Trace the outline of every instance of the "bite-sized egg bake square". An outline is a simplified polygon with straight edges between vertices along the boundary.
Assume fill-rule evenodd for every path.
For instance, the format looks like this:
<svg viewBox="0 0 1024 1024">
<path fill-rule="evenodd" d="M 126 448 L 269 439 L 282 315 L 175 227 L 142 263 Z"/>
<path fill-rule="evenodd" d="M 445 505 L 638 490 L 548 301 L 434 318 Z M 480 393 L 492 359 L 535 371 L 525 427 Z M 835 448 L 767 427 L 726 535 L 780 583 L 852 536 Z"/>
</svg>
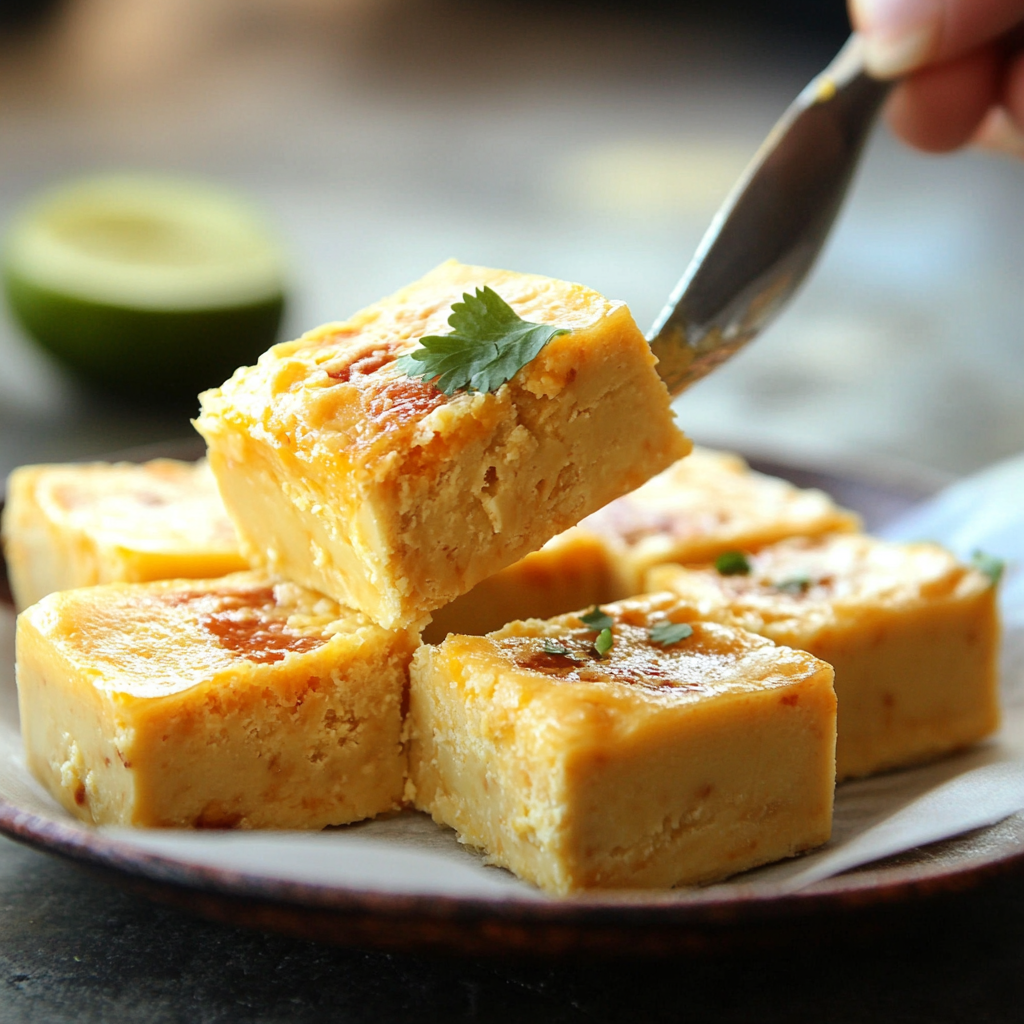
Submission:
<svg viewBox="0 0 1024 1024">
<path fill-rule="evenodd" d="M 835 704 L 830 665 L 733 627 L 697 621 L 691 609 L 665 594 L 550 619 L 513 623 L 484 637 L 450 636 L 438 646 L 424 645 L 413 658 L 410 693 L 410 794 L 416 806 L 457 831 L 462 842 L 484 850 L 489 860 L 556 894 L 594 887 L 663 887 L 712 881 L 822 844 L 830 835 L 834 779 Z"/>
<path fill-rule="evenodd" d="M 710 566 L 695 570 L 666 565 L 652 570 L 646 579 L 651 590 L 669 590 L 697 609 L 701 617 L 757 632 L 781 644 L 808 651 L 834 666 L 838 709 L 837 777 L 844 778 L 920 762 L 972 743 L 993 732 L 999 724 L 997 665 L 999 629 L 995 587 L 991 579 L 935 544 L 892 544 L 858 534 L 787 540 L 749 556 L 737 556 L 720 563 L 724 573 Z"/>
<path fill-rule="evenodd" d="M 784 480 L 753 471 L 738 455 L 698 447 L 688 456 L 634 492 L 621 498 L 579 523 L 582 529 L 602 535 L 617 551 L 619 597 L 643 592 L 645 571 L 660 563 L 698 563 L 712 560 L 719 554 L 734 549 L 753 550 L 788 537 L 858 530 L 861 524 L 857 515 L 838 507 L 828 495 L 817 489 L 801 489 Z"/>
<path fill-rule="evenodd" d="M 691 445 L 674 426 L 667 392 L 654 369 L 655 360 L 627 308 L 577 284 L 450 262 L 343 323 L 332 323 L 266 352 L 255 367 L 242 368 L 222 387 L 204 394 L 197 427 L 209 443 L 209 458 L 245 552 L 256 564 L 321 591 L 389 627 L 419 620 L 686 454 Z M 566 329 L 495 391 L 457 391 L 450 394 L 400 368 L 424 337 L 445 334 L 452 307 L 467 293 L 487 287 L 527 322 Z"/>
<path fill-rule="evenodd" d="M 13 595 L 18 608 L 26 608 L 50 592 L 109 582 L 140 582 L 172 578 L 210 578 L 249 568 L 240 553 L 234 528 L 224 509 L 207 462 L 191 463 L 159 458 L 144 464 L 118 463 L 65 464 L 22 466 L 9 477 L 2 527 L 3 543 Z"/>
<path fill-rule="evenodd" d="M 418 638 L 412 631 L 389 632 L 323 596 L 290 583 L 273 583 L 259 574 L 239 573 L 214 581 L 171 581 L 143 584 L 112 584 L 52 594 L 18 616 L 17 675 L 23 739 L 29 768 L 70 812 L 91 823 L 145 826 L 315 829 L 359 820 L 400 806 L 407 762 L 402 741 L 402 715 L 409 660 Z"/>
</svg>

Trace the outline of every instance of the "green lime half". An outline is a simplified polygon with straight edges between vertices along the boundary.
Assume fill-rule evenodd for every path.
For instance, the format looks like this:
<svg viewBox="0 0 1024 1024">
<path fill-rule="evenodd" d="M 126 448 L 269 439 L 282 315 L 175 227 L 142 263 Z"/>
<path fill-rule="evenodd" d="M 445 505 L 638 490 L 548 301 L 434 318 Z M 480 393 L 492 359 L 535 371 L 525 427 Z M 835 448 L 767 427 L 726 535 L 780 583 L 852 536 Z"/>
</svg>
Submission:
<svg viewBox="0 0 1024 1024">
<path fill-rule="evenodd" d="M 261 220 L 247 205 L 230 194 L 201 184 L 158 178 L 123 176 L 85 180 L 50 192 L 26 210 L 12 225 L 3 252 L 3 283 L 11 310 L 28 334 L 94 386 L 141 403 L 194 397 L 201 389 L 220 384 L 237 366 L 253 362 L 276 338 L 284 307 L 284 263 L 280 249 Z"/>
</svg>

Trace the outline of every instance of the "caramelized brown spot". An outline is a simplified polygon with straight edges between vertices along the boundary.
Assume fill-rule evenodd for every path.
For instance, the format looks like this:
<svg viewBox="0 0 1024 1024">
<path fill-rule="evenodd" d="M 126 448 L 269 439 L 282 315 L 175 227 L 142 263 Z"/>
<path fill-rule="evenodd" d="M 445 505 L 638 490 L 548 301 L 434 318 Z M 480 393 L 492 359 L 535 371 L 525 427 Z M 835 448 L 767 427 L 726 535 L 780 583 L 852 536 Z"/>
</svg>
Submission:
<svg viewBox="0 0 1024 1024">
<path fill-rule="evenodd" d="M 383 346 L 363 355 L 357 356 L 343 366 L 327 371 L 329 377 L 340 382 L 349 383 L 353 376 L 368 376 L 396 359 L 393 346 Z"/>
<path fill-rule="evenodd" d="M 368 417 L 383 431 L 398 428 L 421 419 L 432 411 L 445 403 L 447 397 L 431 383 L 402 377 L 383 382 L 369 393 L 365 408 Z"/>
<path fill-rule="evenodd" d="M 890 693 L 884 693 L 882 696 L 882 700 L 883 706 L 887 708 L 891 708 L 894 706 L 895 702 L 893 695 Z"/>
<path fill-rule="evenodd" d="M 594 648 L 595 631 L 582 629 L 558 637 L 558 642 L 569 650 L 569 655 L 551 654 L 543 650 L 543 641 L 535 639 L 510 638 L 501 642 L 518 667 L 557 677 L 567 681 L 596 682 L 612 681 L 655 688 L 697 689 L 701 684 L 692 676 L 688 679 L 681 678 L 679 653 L 651 643 L 644 628 L 619 620 L 614 629 L 614 646 L 612 652 L 603 658 L 598 656 Z"/>
<path fill-rule="evenodd" d="M 561 670 L 570 671 L 578 667 L 580 663 L 565 655 L 548 653 L 542 649 L 516 656 L 515 660 L 518 666 L 525 669 L 543 672 L 557 672 Z"/>
<path fill-rule="evenodd" d="M 304 653 L 316 649 L 324 643 L 322 638 L 301 635 L 288 629 L 286 623 L 264 620 L 257 615 L 223 611 L 200 617 L 200 624 L 216 637 L 223 647 L 243 656 L 247 660 L 261 664 L 270 664 L 282 661 L 288 652 Z"/>
<path fill-rule="evenodd" d="M 783 695 L 780 699 L 780 703 L 787 706 L 796 706 L 799 701 L 799 694 L 794 693 Z"/>
<path fill-rule="evenodd" d="M 325 641 L 320 637 L 302 635 L 288 628 L 286 622 L 270 618 L 268 614 L 276 605 L 272 586 L 239 592 L 188 592 L 167 595 L 167 601 L 179 605 L 213 597 L 217 602 L 217 609 L 199 616 L 199 624 L 218 639 L 221 646 L 255 663 L 268 664 L 279 662 L 290 652 L 304 653 L 322 646 Z"/>
<path fill-rule="evenodd" d="M 87 797 L 85 786 L 82 782 L 79 782 L 76 787 L 74 793 L 74 800 L 77 805 L 82 806 L 86 803 Z"/>
<path fill-rule="evenodd" d="M 316 340 L 309 343 L 314 347 L 319 348 L 331 347 L 336 345 L 341 342 L 350 342 L 352 338 L 358 337 L 362 332 L 362 328 L 355 326 L 350 326 L 346 327 L 341 327 L 319 336 Z"/>
</svg>

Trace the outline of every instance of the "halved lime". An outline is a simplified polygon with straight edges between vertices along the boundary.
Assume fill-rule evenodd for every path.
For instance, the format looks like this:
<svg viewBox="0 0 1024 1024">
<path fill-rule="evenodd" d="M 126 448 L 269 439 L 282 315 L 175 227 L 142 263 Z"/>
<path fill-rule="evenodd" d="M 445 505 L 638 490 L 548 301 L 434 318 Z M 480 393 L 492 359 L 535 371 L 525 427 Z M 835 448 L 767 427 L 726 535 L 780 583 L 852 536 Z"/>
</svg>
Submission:
<svg viewBox="0 0 1024 1024">
<path fill-rule="evenodd" d="M 235 196 L 201 183 L 137 176 L 116 176 L 82 180 L 44 195 L 13 223 L 3 252 L 3 283 L 11 310 L 28 334 L 93 385 L 139 402 L 194 397 L 199 390 L 220 384 L 239 365 L 253 362 L 276 338 L 284 307 L 284 262 L 280 249 L 257 214 Z"/>
</svg>

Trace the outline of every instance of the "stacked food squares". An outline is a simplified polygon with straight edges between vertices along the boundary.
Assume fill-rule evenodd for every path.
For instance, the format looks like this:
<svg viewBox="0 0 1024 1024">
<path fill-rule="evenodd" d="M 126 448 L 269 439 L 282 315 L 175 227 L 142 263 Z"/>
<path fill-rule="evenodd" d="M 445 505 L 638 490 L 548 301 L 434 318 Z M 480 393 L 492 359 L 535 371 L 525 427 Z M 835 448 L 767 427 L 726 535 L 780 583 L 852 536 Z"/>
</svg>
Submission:
<svg viewBox="0 0 1024 1024">
<path fill-rule="evenodd" d="M 639 594 L 645 590 L 645 574 L 652 566 L 664 563 L 703 563 L 732 550 L 755 551 L 782 538 L 858 530 L 861 522 L 855 514 L 837 506 L 829 496 L 816 489 L 799 489 L 786 481 L 751 470 L 740 456 L 699 447 L 632 493 L 615 500 L 542 548 L 487 580 L 436 613 L 424 634 L 426 642 L 437 643 L 448 633 L 484 634 L 516 619 L 541 618 Z"/>
<path fill-rule="evenodd" d="M 819 845 L 830 836 L 834 779 L 835 705 L 831 667 L 810 655 L 776 645 L 741 629 L 696 620 L 693 609 L 666 594 L 607 605 L 588 613 L 515 623 L 483 637 L 449 635 L 439 646 L 422 646 L 414 657 L 410 697 L 411 793 L 417 806 L 458 831 L 461 841 L 484 850 L 488 859 L 556 894 L 591 887 L 659 887 L 708 882 Z"/>
<path fill-rule="evenodd" d="M 52 592 L 107 582 L 141 582 L 170 578 L 212 578 L 249 568 L 238 549 L 234 528 L 224 509 L 206 461 L 195 464 L 159 458 L 144 464 L 106 463 L 25 466 L 14 471 L 9 478 L 2 530 L 8 574 L 16 606 L 24 609 Z"/>
<path fill-rule="evenodd" d="M 654 357 L 626 307 L 577 284 L 469 266 L 450 261 L 395 295 L 340 324 L 331 324 L 265 353 L 255 367 L 242 368 L 221 388 L 204 394 L 197 427 L 205 438 L 226 506 L 238 528 L 243 550 L 254 564 L 330 595 L 388 628 L 427 620 L 428 615 L 686 454 L 692 445 L 674 427 L 666 389 L 654 370 Z M 400 362 L 415 350 L 419 338 L 438 336 L 461 295 L 487 287 L 526 321 L 565 329 L 496 391 L 466 390 L 446 394 L 433 383 L 408 376 Z"/>
<path fill-rule="evenodd" d="M 554 894 L 590 887 L 664 886 L 707 882 L 815 846 L 829 837 L 836 759 L 836 696 L 839 692 L 839 773 L 852 776 L 935 755 L 985 735 L 998 721 L 994 679 L 996 628 L 992 582 L 933 546 L 887 546 L 855 534 L 860 522 L 823 495 L 754 473 L 737 457 L 690 448 L 676 429 L 648 348 L 625 308 L 575 284 L 448 263 L 386 301 L 271 351 L 204 398 L 199 428 L 209 442 L 212 469 L 251 572 L 210 579 L 65 588 L 110 579 L 191 574 L 166 557 L 158 510 L 174 504 L 147 488 L 152 468 L 107 467 L 126 477 L 109 502 L 99 467 L 80 467 L 47 490 L 40 470 L 15 478 L 3 536 L 23 600 L 58 590 L 21 614 L 18 639 L 19 684 L 26 749 L 32 769 L 73 814 L 100 824 L 314 828 L 358 820 L 410 803 L 456 829 L 463 841 Z M 502 383 L 458 388 L 410 371 L 410 357 L 473 288 L 500 295 L 548 339 Z M 228 524 L 203 469 L 187 469 L 190 512 L 165 515 L 167 536 L 210 537 L 190 524 Z M 229 543 L 225 561 L 208 560 L 207 577 L 234 569 L 242 555 Z M 646 586 L 663 592 L 620 601 Z M 147 559 L 108 553 L 144 549 Z"/>
<path fill-rule="evenodd" d="M 700 618 L 755 632 L 778 643 L 810 652 L 833 666 L 839 706 L 837 778 L 860 776 L 929 759 L 970 744 L 995 731 L 999 722 L 997 659 L 999 629 L 995 583 L 987 574 L 963 564 L 935 543 L 894 544 L 854 533 L 786 540 L 748 556 L 738 554 L 702 568 L 663 566 L 650 570 L 646 581 L 651 591 L 669 591 L 693 607 Z"/>
<path fill-rule="evenodd" d="M 399 735 L 408 664 L 420 627 L 432 609 L 665 467 L 691 447 L 675 426 L 651 353 L 625 307 L 574 284 L 450 264 L 352 319 L 278 347 L 205 398 L 201 425 L 211 439 L 211 461 L 247 554 L 277 574 L 60 591 L 23 613 L 17 646 L 26 746 L 32 768 L 73 813 L 94 822 L 261 827 L 323 827 L 395 807 L 407 760 Z M 496 286 L 521 313 L 559 325 L 543 352 L 495 389 L 446 393 L 397 365 L 429 331 L 439 329 L 463 289 Z M 42 517 L 38 501 L 7 533 L 8 550 L 26 549 L 26 562 L 46 560 L 25 540 Z M 78 542 L 68 518 L 53 525 L 46 557 L 54 562 Z M 281 581 L 282 574 L 324 585 L 317 591 Z M 133 482 L 132 508 L 150 505 Z M 93 580 L 48 580 L 42 590 Z M 111 511 L 103 502 L 95 518 L 109 527 Z M 110 577 L 133 571 L 111 559 Z"/>
</svg>

